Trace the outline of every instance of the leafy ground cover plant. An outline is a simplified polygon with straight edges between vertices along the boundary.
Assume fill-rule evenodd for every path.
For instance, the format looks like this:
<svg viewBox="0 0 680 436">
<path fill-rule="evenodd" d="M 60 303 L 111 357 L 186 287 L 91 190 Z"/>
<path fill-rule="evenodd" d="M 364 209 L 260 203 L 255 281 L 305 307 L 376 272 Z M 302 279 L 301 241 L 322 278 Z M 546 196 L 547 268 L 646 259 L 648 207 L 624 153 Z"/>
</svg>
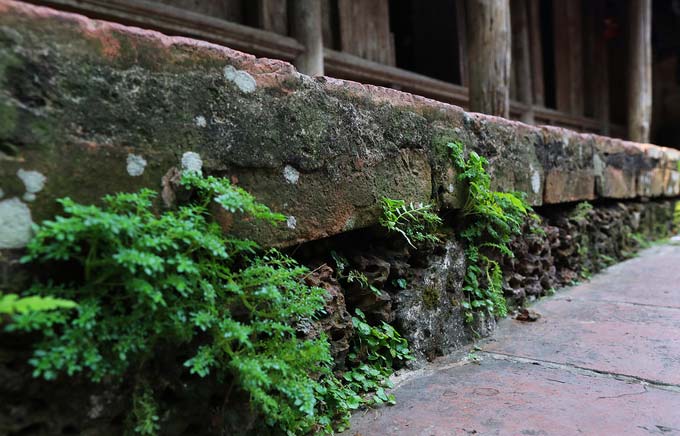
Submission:
<svg viewBox="0 0 680 436">
<path fill-rule="evenodd" d="M 325 290 L 305 285 L 303 278 L 309 271 L 277 250 L 263 251 L 254 242 L 225 236 L 208 213 L 213 202 L 232 213 L 276 223 L 285 219 L 227 180 L 185 172 L 181 184 L 192 193 L 190 201 L 174 210 L 156 213 L 152 204 L 157 194 L 150 190 L 106 196 L 101 206 L 79 204 L 68 198 L 59 199 L 65 214 L 41 224 L 28 247 L 24 262 L 66 264 L 73 275 L 57 284 L 51 281 L 36 283 L 26 292 L 57 306 L 74 308 L 69 311 L 14 311 L 10 331 L 39 331 L 43 334 L 30 361 L 36 376 L 51 380 L 61 375 L 84 374 L 95 382 L 143 372 L 159 346 L 188 347 L 194 354 L 183 363 L 187 371 L 201 378 L 215 373 L 219 380 L 231 380 L 249 395 L 251 405 L 263 416 L 267 424 L 288 434 L 333 433 L 333 425 L 347 423 L 348 413 L 366 402 L 359 394 L 368 387 L 341 382 L 334 373 L 329 343 L 324 335 L 308 340 L 298 333 L 297 326 L 314 319 L 324 310 Z M 131 427 L 139 434 L 157 434 L 160 426 L 153 388 L 143 381 L 135 388 L 131 410 Z M 395 332 L 382 326 L 368 332 L 374 338 L 377 331 L 388 336 L 382 341 L 395 341 Z M 395 357 L 403 358 L 407 345 L 397 340 Z M 388 373 L 384 360 L 378 370 L 384 378 Z"/>
<path fill-rule="evenodd" d="M 465 228 L 461 234 L 466 243 L 465 253 L 467 261 L 467 268 L 464 283 L 464 290 L 468 297 L 462 304 L 466 312 L 466 321 L 471 322 L 474 317 L 474 312 L 482 310 L 497 316 L 507 316 L 507 308 L 502 289 L 502 271 L 498 260 L 499 256 L 514 256 L 508 245 L 514 235 L 520 235 L 523 222 L 528 217 L 534 217 L 532 210 L 521 194 L 517 193 L 495 191 L 491 189 L 490 177 L 486 170 L 487 160 L 472 150 L 466 159 L 463 146 L 458 143 L 448 143 L 451 158 L 458 172 L 458 179 L 466 184 L 466 199 L 462 211 L 467 218 Z"/>
<path fill-rule="evenodd" d="M 395 404 L 396 400 L 392 394 L 387 394 L 384 389 L 393 387 L 388 377 L 392 375 L 395 362 L 401 364 L 414 359 L 409 350 L 407 341 L 390 325 L 383 321 L 377 326 L 371 326 L 367 321 L 364 313 L 357 308 L 351 321 L 357 333 L 357 339 L 351 352 L 348 357 L 353 364 L 353 368 L 343 374 L 344 379 L 349 383 L 349 387 L 356 392 L 370 393 L 375 392 L 372 398 L 365 398 L 364 402 L 369 405 L 376 404 Z"/>
<path fill-rule="evenodd" d="M 349 267 L 350 265 L 347 259 L 334 251 L 331 251 L 331 256 L 335 263 L 335 274 L 338 279 L 345 284 L 357 284 L 360 288 L 369 290 L 374 294 L 378 296 L 381 295 L 381 290 L 369 283 L 367 276 L 363 273 Z"/>
</svg>

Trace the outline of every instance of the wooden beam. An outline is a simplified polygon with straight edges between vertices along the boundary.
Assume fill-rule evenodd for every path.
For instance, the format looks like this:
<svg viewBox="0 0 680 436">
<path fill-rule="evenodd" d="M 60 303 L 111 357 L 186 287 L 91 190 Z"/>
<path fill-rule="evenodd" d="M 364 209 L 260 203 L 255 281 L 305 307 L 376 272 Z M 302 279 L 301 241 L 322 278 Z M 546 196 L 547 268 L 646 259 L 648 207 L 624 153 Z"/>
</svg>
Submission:
<svg viewBox="0 0 680 436">
<path fill-rule="evenodd" d="M 304 51 L 295 59 L 294 63 L 298 70 L 305 74 L 315 76 L 324 74 L 321 1 L 315 0 L 293 0 L 292 28 L 294 37 L 303 45 Z"/>
<path fill-rule="evenodd" d="M 470 110 L 505 117 L 509 117 L 509 85 L 511 61 L 511 50 L 510 9 L 509 0 L 467 0 L 466 6 L 468 38 L 469 80 Z"/>
<path fill-rule="evenodd" d="M 628 89 L 628 128 L 630 140 L 644 143 L 649 142 L 651 120 L 652 100 L 651 57 L 651 0 L 630 0 L 629 18 L 630 22 L 630 39 Z"/>
<path fill-rule="evenodd" d="M 84 14 L 121 23 L 160 31 L 170 35 L 180 35 L 209 41 L 238 50 L 257 55 L 292 61 L 303 51 L 303 47 L 294 39 L 229 21 L 216 17 L 188 11 L 147 0 L 35 0 L 34 3 L 71 11 L 77 11 Z"/>
<path fill-rule="evenodd" d="M 522 113 L 520 120 L 531 125 L 534 121 L 533 108 L 533 95 L 531 61 L 531 54 L 529 38 L 528 5 L 527 0 L 511 0 L 511 24 L 513 36 L 512 47 L 512 55 L 513 73 L 515 77 L 514 83 L 516 84 L 517 100 L 527 105 L 528 110 Z"/>
<path fill-rule="evenodd" d="M 531 53 L 530 53 L 532 77 L 533 95 L 533 101 L 535 105 L 545 106 L 544 76 L 543 69 L 543 58 L 541 32 L 540 0 L 529 0 L 528 3 L 530 47 Z"/>
</svg>

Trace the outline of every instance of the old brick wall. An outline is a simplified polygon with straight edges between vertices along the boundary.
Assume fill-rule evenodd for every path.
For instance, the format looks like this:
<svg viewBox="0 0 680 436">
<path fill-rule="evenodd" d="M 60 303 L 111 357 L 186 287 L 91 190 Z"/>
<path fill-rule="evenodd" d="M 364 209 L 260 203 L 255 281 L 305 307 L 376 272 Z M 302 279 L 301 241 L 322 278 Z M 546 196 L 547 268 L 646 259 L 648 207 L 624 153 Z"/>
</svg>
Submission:
<svg viewBox="0 0 680 436">
<path fill-rule="evenodd" d="M 237 229 L 267 244 L 286 245 L 308 241 L 375 224 L 379 214 L 378 200 L 382 195 L 409 200 L 434 200 L 444 207 L 458 207 L 457 182 L 442 145 L 455 139 L 490 159 L 492 178 L 499 189 L 524 191 L 533 205 L 589 200 L 676 196 L 680 192 L 679 151 L 647 144 L 639 144 L 549 127 L 532 127 L 520 123 L 463 111 L 458 107 L 389 89 L 327 78 L 314 79 L 300 74 L 285 62 L 257 58 L 216 45 L 98 21 L 41 7 L 1 0 L 0 7 L 0 182 L 3 197 L 0 204 L 0 249 L 20 246 L 30 235 L 29 223 L 49 217 L 57 210 L 53 199 L 67 195 L 82 201 L 96 201 L 103 193 L 160 186 L 162 176 L 171 166 L 179 166 L 187 152 L 196 153 L 207 172 L 228 176 L 267 204 L 290 217 L 286 227 Z"/>
</svg>

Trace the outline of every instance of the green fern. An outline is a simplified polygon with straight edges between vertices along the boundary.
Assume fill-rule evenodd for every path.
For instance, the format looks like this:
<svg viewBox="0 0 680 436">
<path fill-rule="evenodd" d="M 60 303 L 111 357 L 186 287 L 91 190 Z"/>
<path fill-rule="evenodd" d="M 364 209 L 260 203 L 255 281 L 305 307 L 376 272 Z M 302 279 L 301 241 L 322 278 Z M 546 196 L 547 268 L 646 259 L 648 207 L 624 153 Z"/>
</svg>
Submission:
<svg viewBox="0 0 680 436">
<path fill-rule="evenodd" d="M 9 315 L 51 311 L 59 309 L 69 309 L 74 308 L 78 305 L 74 302 L 69 300 L 50 297 L 44 297 L 33 295 L 24 297 L 14 294 L 4 294 L 0 293 L 0 314 L 7 314 Z"/>
<path fill-rule="evenodd" d="M 448 143 L 452 161 L 459 173 L 458 179 L 467 185 L 467 194 L 462 213 L 467 217 L 466 226 L 461 235 L 468 245 L 465 251 L 468 264 L 463 287 L 468 299 L 462 303 L 468 323 L 473 321 L 475 312 L 481 310 L 500 317 L 507 315 L 507 308 L 502 289 L 503 275 L 497 257 L 513 257 L 509 245 L 512 237 L 521 233 L 522 225 L 527 217 L 538 219 L 520 193 L 492 191 L 490 177 L 485 168 L 487 164 L 487 160 L 471 150 L 466 160 L 463 146 L 458 143 Z"/>
<path fill-rule="evenodd" d="M 407 203 L 403 200 L 398 200 L 382 197 L 381 202 L 383 213 L 380 219 L 380 224 L 390 231 L 396 232 L 402 235 L 410 246 L 415 248 L 416 244 L 430 242 L 439 242 L 439 238 L 434 233 L 436 229 L 442 222 L 441 218 L 433 211 L 433 205 L 421 203 Z"/>
</svg>

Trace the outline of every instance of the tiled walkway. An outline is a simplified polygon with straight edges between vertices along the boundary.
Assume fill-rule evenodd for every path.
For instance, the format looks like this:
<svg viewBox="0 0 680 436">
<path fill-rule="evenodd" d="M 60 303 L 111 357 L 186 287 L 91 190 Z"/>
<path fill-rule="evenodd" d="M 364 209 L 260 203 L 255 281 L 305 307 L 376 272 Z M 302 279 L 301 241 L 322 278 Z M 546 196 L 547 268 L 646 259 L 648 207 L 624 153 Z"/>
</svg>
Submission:
<svg viewBox="0 0 680 436">
<path fill-rule="evenodd" d="M 560 291 L 553 297 L 538 302 L 531 308 L 542 315 L 538 322 L 528 323 L 508 319 L 501 322 L 493 337 L 480 343 L 481 350 L 475 352 L 477 359 L 448 357 L 406 378 L 394 389 L 398 402 L 396 406 L 376 409 L 355 414 L 349 435 L 580 435 L 680 435 L 680 245 L 663 245 L 644 251 L 638 257 L 610 268 L 587 283 Z"/>
</svg>

